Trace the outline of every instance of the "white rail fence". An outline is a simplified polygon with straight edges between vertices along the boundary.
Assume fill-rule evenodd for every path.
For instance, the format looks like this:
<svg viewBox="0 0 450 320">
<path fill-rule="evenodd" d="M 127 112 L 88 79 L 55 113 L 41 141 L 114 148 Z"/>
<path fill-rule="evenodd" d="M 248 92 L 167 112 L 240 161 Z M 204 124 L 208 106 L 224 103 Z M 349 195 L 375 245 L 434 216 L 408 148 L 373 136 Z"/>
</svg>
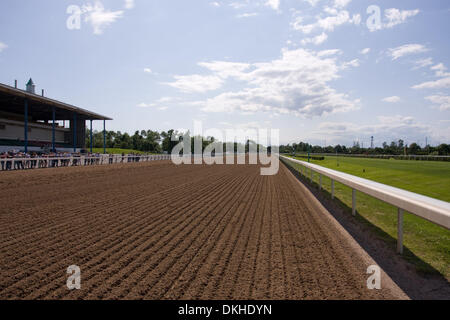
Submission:
<svg viewBox="0 0 450 320">
<path fill-rule="evenodd" d="M 4 158 L 0 159 L 0 171 L 18 170 L 22 170 L 44 168 L 66 167 L 79 166 L 86 166 L 103 165 L 123 163 L 127 163 L 146 162 L 155 161 L 170 160 L 172 156 L 168 155 L 101 155 L 96 157 L 92 156 L 54 157 L 24 158 Z"/>
<path fill-rule="evenodd" d="M 281 156 L 282 159 L 296 163 L 301 165 L 300 173 L 307 178 L 309 168 L 309 177 L 312 182 L 314 172 L 319 173 L 319 186 L 322 190 L 322 175 L 331 179 L 331 196 L 334 200 L 335 194 L 335 190 L 334 185 L 336 180 L 352 189 L 352 214 L 356 216 L 356 190 L 392 205 L 398 208 L 398 225 L 397 252 L 403 254 L 403 216 L 405 211 L 413 214 L 450 230 L 450 203 L 428 197 L 404 190 L 365 179 L 341 172 L 326 168 L 313 164 L 283 156 Z"/>
</svg>

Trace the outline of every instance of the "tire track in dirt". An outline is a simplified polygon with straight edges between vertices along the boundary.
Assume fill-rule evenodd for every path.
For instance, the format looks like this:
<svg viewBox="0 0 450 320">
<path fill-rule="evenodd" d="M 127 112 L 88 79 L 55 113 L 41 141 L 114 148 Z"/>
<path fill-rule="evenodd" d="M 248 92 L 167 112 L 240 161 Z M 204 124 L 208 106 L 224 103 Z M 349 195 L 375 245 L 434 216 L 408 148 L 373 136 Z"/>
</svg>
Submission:
<svg viewBox="0 0 450 320">
<path fill-rule="evenodd" d="M 210 206 L 211 208 L 216 199 L 215 196 L 209 199 L 210 204 L 206 204 L 202 201 L 196 206 L 195 210 L 203 211 L 208 210 L 201 214 L 205 216 L 200 216 L 199 219 L 201 222 L 202 230 L 196 230 L 195 223 L 191 223 L 192 227 L 188 232 L 194 234 L 193 238 L 177 236 L 175 244 L 171 245 L 168 249 L 162 250 L 158 253 L 159 259 L 156 268 L 151 270 L 148 268 L 145 270 L 150 272 L 144 276 L 140 280 L 135 282 L 140 288 L 134 288 L 125 294 L 130 298 L 134 295 L 146 296 L 150 288 L 155 284 L 157 280 L 164 276 L 169 269 L 173 266 L 177 259 L 171 259 L 173 256 L 178 257 L 186 252 L 187 248 L 189 248 L 200 235 L 205 232 L 217 216 L 217 215 L 211 214 Z M 225 195 L 221 190 L 217 192 L 222 199 Z M 172 257 L 165 255 L 166 252 L 173 252 Z M 240 177 L 235 180 L 238 184 L 240 181 Z M 205 217 L 209 219 L 202 219 Z"/>
<path fill-rule="evenodd" d="M 118 275 L 120 278 L 114 277 L 109 281 L 114 281 L 115 288 L 107 293 L 113 296 L 121 296 L 127 293 L 122 292 L 129 289 L 122 289 L 126 285 L 127 279 L 132 279 L 133 284 L 129 284 L 129 286 L 138 285 L 140 281 L 136 280 L 131 276 L 134 272 L 144 276 L 148 270 L 146 268 L 158 265 L 161 261 L 153 261 L 149 263 L 148 259 L 153 258 L 152 253 L 157 252 L 157 253 L 162 252 L 166 255 L 169 255 L 171 251 L 176 248 L 176 244 L 172 245 L 171 249 L 167 249 L 163 246 L 168 246 L 174 239 L 186 237 L 196 228 L 195 221 L 203 218 L 208 213 L 202 213 L 200 204 L 193 206 L 188 203 L 185 208 L 180 208 L 180 212 L 185 212 L 180 218 L 180 222 L 177 220 L 172 221 L 168 219 L 169 223 L 167 229 L 173 229 L 171 225 L 175 225 L 179 224 L 184 227 L 182 231 L 186 230 L 186 234 L 180 232 L 175 229 L 168 234 L 165 242 L 163 238 L 159 238 L 156 243 L 160 246 L 156 247 L 152 246 L 150 247 L 148 243 L 144 243 L 145 247 L 139 251 L 146 253 L 139 257 L 139 261 L 143 263 L 137 263 L 129 270 L 124 268 Z M 218 194 L 220 194 L 224 191 L 220 187 L 216 189 L 210 186 L 209 189 L 215 192 L 211 194 L 205 194 L 204 197 L 214 197 Z M 202 196 L 196 199 L 192 198 L 189 200 L 201 200 Z M 224 183 L 219 182 L 218 185 L 223 187 Z M 233 181 L 238 180 L 235 177 Z"/>
<path fill-rule="evenodd" d="M 397 298 L 389 288 L 378 291 L 370 291 L 365 288 L 367 260 L 322 208 L 283 165 L 276 176 L 260 176 L 259 167 L 254 165 L 177 166 L 159 162 L 84 168 L 64 168 L 23 172 L 7 172 L 0 182 L 5 191 L 0 196 L 0 238 L 0 299 L 262 299 L 376 299 Z M 66 268 L 72 264 L 80 265 L 82 272 L 82 290 L 70 291 L 64 286 L 67 279 Z"/>
<path fill-rule="evenodd" d="M 175 299 L 180 296 L 179 290 L 182 290 L 183 286 L 190 282 L 188 279 L 197 275 L 197 271 L 201 264 L 197 263 L 198 260 L 204 260 L 209 256 L 220 240 L 228 226 L 230 225 L 230 221 L 236 217 L 236 212 L 232 210 L 238 206 L 237 199 L 240 192 L 244 192 L 251 183 L 251 177 L 243 177 L 244 181 L 240 186 L 240 188 L 234 188 L 233 193 L 221 201 L 217 206 L 223 205 L 222 210 L 226 210 L 224 215 L 208 237 L 206 237 L 199 247 L 191 249 L 192 253 L 191 255 L 186 255 L 185 259 L 180 259 L 177 263 L 179 267 L 175 275 L 172 279 L 167 279 L 161 278 L 155 286 L 160 285 L 160 292 L 155 296 L 159 299 L 164 298 L 170 298 Z M 170 290 L 170 296 L 166 295 Z M 185 278 L 182 274 L 186 272 Z M 155 291 L 153 287 L 151 291 Z M 226 216 L 228 219 L 224 220 Z"/>
<path fill-rule="evenodd" d="M 315 243 L 322 243 L 314 253 L 319 255 L 322 259 L 317 261 L 321 264 L 317 266 L 317 270 L 330 270 L 330 272 L 323 272 L 320 278 L 320 286 L 325 289 L 328 298 L 335 299 L 357 299 L 365 295 L 370 294 L 365 286 L 366 284 L 366 276 L 365 271 L 368 266 L 364 266 L 356 263 L 348 254 L 349 251 L 340 243 L 336 237 L 333 237 L 333 229 L 323 221 L 324 216 L 313 210 L 308 210 L 310 214 L 304 216 L 303 224 L 307 226 L 308 230 L 316 230 L 308 237 Z M 312 207 L 309 203 L 304 202 L 302 197 L 294 197 L 297 206 Z M 348 292 L 352 293 L 350 296 Z"/>
<path fill-rule="evenodd" d="M 288 234 L 286 238 L 290 239 L 290 244 L 293 256 L 295 260 L 291 261 L 297 270 L 297 276 L 295 282 L 291 283 L 292 295 L 293 299 L 315 299 L 324 294 L 318 279 L 316 267 L 312 262 L 316 262 L 315 257 L 315 249 L 314 244 L 310 240 L 311 235 L 316 230 L 310 230 L 298 224 L 297 217 L 302 216 L 308 213 L 303 205 L 293 206 L 294 200 L 290 194 L 291 185 L 283 184 L 280 187 L 280 199 L 282 204 L 281 211 L 285 216 Z M 286 179 L 285 172 L 281 171 L 279 174 L 280 179 Z"/>
<path fill-rule="evenodd" d="M 208 188 L 210 186 L 207 184 L 205 184 L 205 188 Z M 28 275 L 29 271 L 28 269 L 25 274 L 26 275 Z M 78 248 L 78 250 L 82 250 L 84 248 Z M 190 194 L 187 198 L 188 200 L 190 198 Z M 119 240 L 120 242 L 120 239 Z M 47 272 L 48 274 L 48 271 Z"/>
<path fill-rule="evenodd" d="M 36 221 L 34 219 L 32 229 L 26 229 L 16 230 L 16 231 L 21 232 L 25 234 L 24 237 L 31 238 L 35 235 L 30 233 L 32 230 L 36 229 L 38 230 L 42 228 L 42 225 L 36 225 Z M 109 194 L 110 190 L 104 190 L 106 191 L 98 190 L 95 194 L 97 198 L 108 198 L 104 196 Z M 130 195 L 134 193 L 127 190 L 129 186 L 127 187 L 122 184 L 120 184 L 120 188 L 123 190 L 123 194 L 127 195 L 131 199 Z M 78 198 L 75 200 L 71 201 L 71 198 L 67 199 L 67 197 L 65 197 L 64 202 L 67 206 L 68 199 L 71 204 L 73 201 L 74 205 L 79 200 Z M 52 207 L 53 206 L 49 205 L 43 208 L 43 211 L 49 211 L 51 212 Z M 65 216 L 59 219 L 59 220 L 63 221 L 66 219 L 71 218 L 71 216 L 63 215 Z M 47 224 L 49 223 L 48 219 L 44 218 L 43 219 L 42 224 Z M 24 214 L 32 215 L 34 213 L 27 210 L 26 210 Z M 16 219 L 20 219 L 21 217 L 15 213 L 13 218 Z M 44 198 L 46 203 L 49 201 L 49 197 L 47 196 Z M 17 241 L 26 238 L 20 238 L 18 239 L 14 239 Z M 3 245 L 0 249 L 0 250 L 4 248 L 5 247 L 4 243 Z M 5 211 L 7 209 L 2 207 L 2 211 Z M 159 193 L 155 193 L 155 197 L 159 195 Z M 10 232 L 15 231 L 10 229 L 10 230 L 7 231 Z M 192 184 L 191 182 L 188 182 L 187 185 Z M 3 212 L 2 212 L 2 216 L 1 214 L 0 217 L 4 216 Z M 170 192 L 171 190 L 170 189 L 165 192 Z M 58 200 L 59 199 L 56 194 L 56 199 Z M 27 208 L 28 210 L 30 206 L 28 204 Z M 78 192 L 77 193 L 78 196 L 81 196 Z M 100 204 L 108 203 L 110 200 L 109 201 Z M 20 204 L 22 202 L 18 201 L 16 201 Z M 132 188 L 136 185 L 131 185 Z M 158 186 L 154 185 L 155 189 Z M 86 206 L 89 207 L 90 203 Z M 54 221 L 51 222 L 54 224 Z M 73 186 L 71 186 L 72 188 L 73 190 Z M 83 194 L 83 196 L 87 196 L 85 195 Z M 8 242 L 5 243 L 8 244 Z M 196 178 L 198 177 L 193 177 Z M 182 185 L 181 188 L 183 187 Z M 151 191 L 153 190 L 148 190 Z"/>
<path fill-rule="evenodd" d="M 270 297 L 270 290 L 271 258 L 272 260 L 271 251 L 272 235 L 271 231 L 272 219 L 272 196 L 271 181 L 270 177 L 264 177 L 265 188 L 264 201 L 260 210 L 262 216 L 260 229 L 258 237 L 258 243 L 256 255 L 254 260 L 254 264 L 249 295 L 252 300 L 269 299 Z"/>
<path fill-rule="evenodd" d="M 225 254 L 224 244 L 231 243 L 232 236 L 240 224 L 239 220 L 244 220 L 245 215 L 240 214 L 240 202 L 242 198 L 238 191 L 236 193 L 236 199 L 232 203 L 232 198 L 228 201 L 231 206 L 228 212 L 232 211 L 232 215 L 228 221 L 230 223 L 225 223 L 220 229 L 218 236 L 212 241 L 208 243 L 209 247 L 203 248 L 198 253 L 184 269 L 178 278 L 174 283 L 170 289 L 170 294 L 166 291 L 164 297 L 170 299 L 180 299 L 186 292 L 190 288 L 196 288 L 205 286 L 214 270 L 221 255 Z M 248 192 L 249 188 L 251 188 L 257 177 L 249 175 L 242 189 Z M 209 265 L 212 267 L 206 272 L 202 270 L 205 265 Z M 195 284 L 196 280 L 201 282 L 201 284 Z M 187 294 L 192 297 L 193 293 Z M 187 269 L 189 265 L 191 268 Z"/>
<path fill-rule="evenodd" d="M 261 234 L 264 216 L 263 212 L 265 203 L 267 199 L 267 195 L 265 192 L 266 177 L 260 177 L 261 188 L 260 195 L 257 201 L 255 201 L 255 207 L 250 211 L 255 211 L 254 227 L 250 233 L 250 237 L 246 247 L 246 253 L 238 270 L 240 271 L 237 281 L 239 284 L 239 291 L 235 286 L 232 295 L 237 297 L 237 299 L 245 299 L 242 297 L 250 297 L 252 293 L 252 287 L 254 284 L 254 277 L 256 270 L 256 262 L 261 240 Z"/>
<path fill-rule="evenodd" d="M 248 206 L 240 213 L 250 218 L 245 220 L 239 233 L 235 236 L 237 240 L 234 241 L 226 261 L 216 265 L 215 269 L 223 270 L 218 274 L 216 271 L 213 277 L 206 287 L 203 293 L 201 293 L 200 298 L 205 299 L 217 292 L 218 296 L 224 298 L 229 298 L 233 296 L 234 289 L 242 268 L 240 267 L 246 258 L 246 254 L 248 250 L 248 246 L 251 240 L 252 234 L 257 216 L 256 206 L 259 203 L 262 196 L 262 181 L 259 176 L 256 183 L 256 187 L 252 193 L 253 197 L 247 202 Z M 238 299 L 239 297 L 234 298 Z"/>
<path fill-rule="evenodd" d="M 249 215 L 247 213 L 247 208 L 251 205 L 252 201 L 256 195 L 255 191 L 258 186 L 257 182 L 257 178 L 254 176 L 250 187 L 242 197 L 236 210 L 237 222 L 227 226 L 227 229 L 214 247 L 209 256 L 204 259 L 197 270 L 194 278 L 187 284 L 179 298 L 186 299 L 189 297 L 196 299 L 200 299 L 202 294 L 205 292 L 208 285 L 213 288 L 212 291 L 216 290 L 216 296 L 219 297 L 225 296 L 219 292 L 220 288 L 217 287 L 217 283 L 220 281 L 225 269 L 229 262 L 229 256 L 233 253 L 240 235 L 242 234 L 243 227 Z M 223 265 L 222 270 L 219 274 L 217 268 Z"/>
<path fill-rule="evenodd" d="M 273 240 L 272 244 L 273 248 L 272 262 L 273 268 L 271 278 L 271 285 L 272 291 L 270 296 L 274 299 L 287 299 L 288 296 L 287 291 L 288 286 L 286 266 L 285 246 L 282 240 L 282 226 L 280 213 L 278 200 L 279 198 L 279 191 L 274 183 L 274 179 L 271 179 L 273 193 L 272 194 L 272 212 L 274 224 L 271 231 Z"/>
<path fill-rule="evenodd" d="M 83 265 L 83 269 L 86 268 L 92 272 L 99 271 L 105 271 L 103 264 L 108 264 L 107 259 L 112 257 L 112 262 L 118 258 L 113 258 L 116 254 L 121 255 L 121 252 L 129 253 L 134 251 L 140 243 L 144 242 L 146 238 L 146 232 L 153 229 L 155 225 L 162 227 L 167 226 L 170 216 L 174 216 L 182 217 L 182 210 L 188 207 L 186 204 L 185 207 L 180 207 L 178 210 L 171 212 L 169 216 L 165 216 L 171 209 L 171 207 L 165 207 L 156 219 L 153 220 L 151 224 L 147 224 L 146 220 L 140 220 L 139 225 L 131 224 L 128 228 L 133 235 L 129 238 L 124 235 L 127 239 L 125 242 L 119 238 L 116 241 L 116 245 L 112 251 L 110 247 L 106 249 L 101 256 L 97 256 L 86 265 Z M 204 188 L 196 192 L 200 194 L 202 192 L 210 189 L 210 183 L 205 183 Z M 191 190 L 191 194 L 187 194 L 185 198 L 179 199 L 181 201 L 191 199 L 193 195 Z M 73 260 L 83 260 L 83 256 Z M 152 230 L 154 235 L 159 229 Z M 90 280 L 89 274 L 84 281 Z M 144 212 L 141 216 L 142 217 L 146 216 Z M 129 263 L 134 259 L 128 259 Z M 67 291 L 60 288 L 59 291 Z M 136 244 L 135 240 L 141 241 Z M 126 265 L 121 264 L 121 268 Z M 159 224 L 162 219 L 162 225 Z M 103 281 L 105 277 L 103 273 Z M 136 230 L 137 226 L 140 228 Z M 232 179 L 230 175 L 229 179 Z M 220 182 L 225 182 L 225 180 Z"/>
<path fill-rule="evenodd" d="M 133 200 L 132 198 L 131 200 Z M 126 203 L 125 201 L 124 203 Z M 90 223 L 91 223 L 91 222 L 90 221 Z"/>
</svg>

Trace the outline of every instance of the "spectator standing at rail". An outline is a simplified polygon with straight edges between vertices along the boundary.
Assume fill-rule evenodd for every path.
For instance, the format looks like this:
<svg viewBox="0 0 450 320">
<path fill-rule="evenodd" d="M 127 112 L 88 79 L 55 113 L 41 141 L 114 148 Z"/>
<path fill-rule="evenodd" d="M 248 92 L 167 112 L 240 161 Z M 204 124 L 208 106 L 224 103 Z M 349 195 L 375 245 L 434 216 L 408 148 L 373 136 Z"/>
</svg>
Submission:
<svg viewBox="0 0 450 320">
<path fill-rule="evenodd" d="M 12 161 L 7 161 L 6 166 L 6 170 L 11 170 L 12 168 Z M 12 153 L 7 153 L 7 155 L 6 155 L 8 160 L 12 160 L 13 158 L 13 157 Z"/>
<path fill-rule="evenodd" d="M 6 167 L 6 157 L 7 159 L 6 153 L 2 153 L 0 154 L 1 170 L 4 171 Z"/>
<path fill-rule="evenodd" d="M 37 166 L 37 160 L 30 160 L 30 168 L 33 169 Z M 38 157 L 39 156 L 35 153 L 32 153 L 30 157 L 30 158 L 34 159 Z"/>
<path fill-rule="evenodd" d="M 14 163 L 14 168 L 15 170 L 19 170 L 24 169 L 24 165 L 23 161 L 17 160 L 15 160 Z M 15 159 L 21 159 L 23 156 L 23 154 L 21 153 L 17 153 L 12 157 Z"/>
<path fill-rule="evenodd" d="M 48 164 L 47 160 L 43 159 L 40 159 L 38 163 L 38 168 L 45 168 L 49 165 Z M 47 155 L 43 155 L 40 157 L 45 158 L 47 157 Z"/>
</svg>

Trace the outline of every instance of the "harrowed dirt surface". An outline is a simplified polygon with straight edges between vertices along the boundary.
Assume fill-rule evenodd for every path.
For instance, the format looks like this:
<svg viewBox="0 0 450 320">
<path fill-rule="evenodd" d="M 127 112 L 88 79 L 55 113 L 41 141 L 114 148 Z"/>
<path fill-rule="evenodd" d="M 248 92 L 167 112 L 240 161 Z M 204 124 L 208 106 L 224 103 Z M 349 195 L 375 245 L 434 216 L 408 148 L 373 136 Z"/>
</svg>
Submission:
<svg viewBox="0 0 450 320">
<path fill-rule="evenodd" d="M 188 165 L 176 166 L 168 162 L 160 162 L 92 167 L 51 169 L 0 173 L 0 299 L 405 299 L 409 298 L 382 271 L 382 290 L 367 290 L 367 268 L 375 263 L 310 193 L 282 164 L 276 176 L 261 176 L 258 165 Z M 72 265 L 81 267 L 81 290 L 69 291 L 66 286 L 67 268 Z"/>
</svg>

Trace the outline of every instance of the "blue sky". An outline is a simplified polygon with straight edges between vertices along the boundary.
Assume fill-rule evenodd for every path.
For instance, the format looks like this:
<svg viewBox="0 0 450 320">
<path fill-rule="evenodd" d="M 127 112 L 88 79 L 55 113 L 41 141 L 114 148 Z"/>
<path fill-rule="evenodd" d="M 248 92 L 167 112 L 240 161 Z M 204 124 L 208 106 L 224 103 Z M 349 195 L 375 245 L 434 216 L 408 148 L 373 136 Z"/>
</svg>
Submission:
<svg viewBox="0 0 450 320">
<path fill-rule="evenodd" d="M 367 1 L 363 0 L 191 0 L 111 0 L 95 1 L 73 0 L 3 0 L 0 4 L 0 82 L 12 85 L 16 78 L 22 88 L 31 76 L 39 89 L 45 88 L 47 96 L 113 117 L 107 129 L 131 132 L 142 129 L 164 130 L 193 128 L 193 120 L 203 120 L 203 128 L 273 128 L 281 130 L 281 143 L 308 141 L 317 144 L 351 144 L 356 140 L 368 146 L 373 134 L 376 144 L 397 139 L 424 144 L 426 136 L 431 144 L 450 143 L 450 49 L 448 38 L 450 27 L 450 2 L 434 0 Z M 70 5 L 81 10 L 79 28 L 74 28 L 73 10 L 67 14 Z M 381 20 L 376 20 L 377 12 L 374 8 L 379 10 Z"/>
</svg>

